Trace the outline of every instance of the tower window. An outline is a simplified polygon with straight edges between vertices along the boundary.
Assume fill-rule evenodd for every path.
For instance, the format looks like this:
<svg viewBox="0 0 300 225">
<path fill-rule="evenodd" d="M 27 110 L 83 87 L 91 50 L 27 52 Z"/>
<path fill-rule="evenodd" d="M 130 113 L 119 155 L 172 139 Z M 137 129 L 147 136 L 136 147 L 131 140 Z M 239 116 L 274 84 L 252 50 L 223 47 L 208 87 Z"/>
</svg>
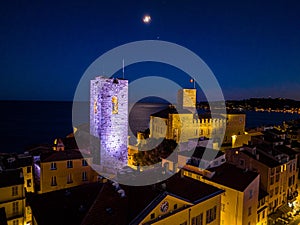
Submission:
<svg viewBox="0 0 300 225">
<path fill-rule="evenodd" d="M 118 98 L 115 96 L 113 96 L 112 99 L 112 113 L 114 114 L 118 114 Z"/>
<path fill-rule="evenodd" d="M 67 168 L 73 168 L 73 161 L 69 160 L 67 162 Z"/>
</svg>

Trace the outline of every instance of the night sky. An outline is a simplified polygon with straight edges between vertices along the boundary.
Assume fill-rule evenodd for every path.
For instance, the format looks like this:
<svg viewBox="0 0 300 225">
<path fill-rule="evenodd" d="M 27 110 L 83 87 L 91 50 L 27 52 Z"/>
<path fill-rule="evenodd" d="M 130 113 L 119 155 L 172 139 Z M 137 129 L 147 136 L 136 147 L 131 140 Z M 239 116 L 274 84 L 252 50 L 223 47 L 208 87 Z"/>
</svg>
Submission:
<svg viewBox="0 0 300 225">
<path fill-rule="evenodd" d="M 0 2 L 0 100 L 72 100 L 78 83 L 82 75 L 92 62 L 107 51 L 120 45 L 130 42 L 144 40 L 162 40 L 176 43 L 189 49 L 201 57 L 211 69 L 218 80 L 226 99 L 242 99 L 252 97 L 282 97 L 300 100 L 300 1 L 264 1 L 260 0 L 248 1 L 175 0 L 103 1 L 86 0 L 78 1 L 33 1 L 29 0 L 23 1 L 8 0 Z M 173 76 L 174 80 L 185 87 L 192 87 L 188 78 L 180 75 L 180 71 L 156 63 L 126 67 L 126 73 L 130 81 L 148 73 L 158 73 L 163 74 L 167 77 Z M 152 19 L 151 24 L 144 24 L 142 20 L 143 15 L 148 13 Z"/>
</svg>

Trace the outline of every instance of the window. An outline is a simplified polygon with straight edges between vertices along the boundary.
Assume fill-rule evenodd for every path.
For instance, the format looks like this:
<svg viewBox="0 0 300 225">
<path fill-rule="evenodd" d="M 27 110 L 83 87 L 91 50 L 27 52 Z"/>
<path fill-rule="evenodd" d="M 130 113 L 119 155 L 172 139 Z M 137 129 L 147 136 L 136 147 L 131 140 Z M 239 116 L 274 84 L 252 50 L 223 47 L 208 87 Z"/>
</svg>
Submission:
<svg viewBox="0 0 300 225">
<path fill-rule="evenodd" d="M 31 179 L 27 179 L 27 187 L 31 187 Z"/>
<path fill-rule="evenodd" d="M 270 181 L 270 185 L 273 185 L 274 183 L 274 177 L 272 176 Z"/>
<path fill-rule="evenodd" d="M 253 190 L 251 190 L 253 189 L 249 190 L 249 198 L 250 200 L 253 196 Z"/>
<path fill-rule="evenodd" d="M 31 167 L 29 165 L 27 168 L 27 173 L 31 173 Z"/>
<path fill-rule="evenodd" d="M 51 181 L 51 186 L 56 186 L 57 184 L 56 180 L 56 176 L 52 176 Z"/>
<path fill-rule="evenodd" d="M 12 189 L 12 196 L 14 196 L 18 195 L 18 186 L 13 186 Z"/>
<path fill-rule="evenodd" d="M 225 212 L 225 204 L 223 203 L 221 203 L 221 211 L 224 212 Z"/>
<path fill-rule="evenodd" d="M 17 220 L 13 220 L 13 225 L 19 225 L 19 221 Z"/>
<path fill-rule="evenodd" d="M 260 220 L 260 214 L 259 212 L 257 216 L 259 216 L 257 218 L 257 222 L 261 221 Z"/>
<path fill-rule="evenodd" d="M 18 214 L 19 208 L 19 202 L 13 202 L 12 209 L 12 211 L 14 215 Z"/>
<path fill-rule="evenodd" d="M 150 219 L 154 219 L 155 217 L 155 213 L 153 213 L 150 215 Z"/>
<path fill-rule="evenodd" d="M 178 204 L 174 204 L 174 210 L 177 209 L 178 206 L 176 205 Z"/>
<path fill-rule="evenodd" d="M 202 225 L 203 223 L 203 213 L 202 213 L 197 216 L 192 218 L 192 222 L 191 225 Z"/>
<path fill-rule="evenodd" d="M 87 179 L 87 173 L 88 172 L 84 171 L 82 173 L 82 181 L 86 181 Z"/>
<path fill-rule="evenodd" d="M 88 164 L 86 160 L 84 158 L 82 161 L 82 166 L 87 166 Z"/>
<path fill-rule="evenodd" d="M 56 170 L 57 169 L 56 164 L 57 163 L 53 162 L 51 164 L 51 170 Z"/>
<path fill-rule="evenodd" d="M 206 211 L 206 223 L 209 223 L 215 220 L 216 218 L 217 213 L 216 215 L 217 208 L 215 205 L 214 207 Z"/>
<path fill-rule="evenodd" d="M 262 219 L 266 218 L 265 217 L 265 211 L 262 211 Z"/>
<path fill-rule="evenodd" d="M 112 99 L 112 113 L 114 114 L 118 114 L 118 98 L 115 96 L 113 96 Z"/>
<path fill-rule="evenodd" d="M 184 222 L 179 225 L 187 225 L 187 221 Z"/>
<path fill-rule="evenodd" d="M 276 182 L 278 182 L 280 178 L 280 174 L 276 174 Z"/>
<path fill-rule="evenodd" d="M 249 207 L 248 210 L 248 216 L 250 216 L 251 215 L 252 207 Z"/>
<path fill-rule="evenodd" d="M 67 181 L 68 184 L 73 183 L 72 176 L 72 174 L 68 174 Z"/>
<path fill-rule="evenodd" d="M 73 161 L 69 160 L 67 162 L 67 168 L 73 168 Z"/>
<path fill-rule="evenodd" d="M 244 160 L 240 160 L 240 166 L 244 166 Z"/>
</svg>

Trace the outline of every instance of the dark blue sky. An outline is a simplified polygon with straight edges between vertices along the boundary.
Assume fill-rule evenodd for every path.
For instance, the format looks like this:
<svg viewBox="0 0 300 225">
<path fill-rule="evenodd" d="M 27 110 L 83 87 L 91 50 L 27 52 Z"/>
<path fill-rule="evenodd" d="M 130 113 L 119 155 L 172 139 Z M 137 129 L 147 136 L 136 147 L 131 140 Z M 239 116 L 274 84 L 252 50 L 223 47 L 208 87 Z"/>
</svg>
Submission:
<svg viewBox="0 0 300 225">
<path fill-rule="evenodd" d="M 240 99 L 252 97 L 284 97 L 300 100 L 300 1 L 264 1 L 260 0 L 248 1 L 223 1 L 181 0 L 97 1 L 92 0 L 72 1 L 20 1 L 10 0 L 0 2 L 0 99 L 53 100 L 72 100 L 77 85 L 85 70 L 94 60 L 107 51 L 122 44 L 134 41 L 156 39 L 173 42 L 188 48 L 197 54 L 204 60 L 214 73 L 222 88 L 226 99 Z M 132 80 L 145 73 L 142 68 L 149 70 L 148 65 L 135 67 L 128 79 Z M 152 24 L 146 25 L 142 23 L 141 18 L 146 12 L 152 16 Z M 189 87 L 188 79 L 178 78 L 177 81 Z M 154 70 L 168 73 L 167 69 L 153 66 Z M 175 77 L 177 73 L 171 70 Z"/>
</svg>

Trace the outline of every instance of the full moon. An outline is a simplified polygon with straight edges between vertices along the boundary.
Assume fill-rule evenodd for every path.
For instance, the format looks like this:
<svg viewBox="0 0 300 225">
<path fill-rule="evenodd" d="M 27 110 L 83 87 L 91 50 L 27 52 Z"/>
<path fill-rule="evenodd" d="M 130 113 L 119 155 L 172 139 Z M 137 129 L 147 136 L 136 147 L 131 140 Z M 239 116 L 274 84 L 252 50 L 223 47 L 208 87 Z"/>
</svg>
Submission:
<svg viewBox="0 0 300 225">
<path fill-rule="evenodd" d="M 151 18 L 150 15 L 146 15 L 143 17 L 143 21 L 145 24 L 149 24 L 151 22 Z"/>
</svg>

